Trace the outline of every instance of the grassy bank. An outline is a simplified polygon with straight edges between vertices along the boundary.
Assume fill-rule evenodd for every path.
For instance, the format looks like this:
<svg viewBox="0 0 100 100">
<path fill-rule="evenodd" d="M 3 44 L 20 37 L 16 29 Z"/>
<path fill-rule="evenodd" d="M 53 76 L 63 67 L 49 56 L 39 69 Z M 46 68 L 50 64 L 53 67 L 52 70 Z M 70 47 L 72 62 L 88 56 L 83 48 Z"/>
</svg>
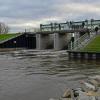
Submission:
<svg viewBox="0 0 100 100">
<path fill-rule="evenodd" d="M 82 51 L 89 52 L 100 52 L 100 36 L 97 36 L 94 40 L 89 43 Z"/>
<path fill-rule="evenodd" d="M 20 34 L 18 33 L 14 34 L 0 34 L 0 42 L 3 41 L 4 41 L 17 36 L 18 35 Z"/>
</svg>

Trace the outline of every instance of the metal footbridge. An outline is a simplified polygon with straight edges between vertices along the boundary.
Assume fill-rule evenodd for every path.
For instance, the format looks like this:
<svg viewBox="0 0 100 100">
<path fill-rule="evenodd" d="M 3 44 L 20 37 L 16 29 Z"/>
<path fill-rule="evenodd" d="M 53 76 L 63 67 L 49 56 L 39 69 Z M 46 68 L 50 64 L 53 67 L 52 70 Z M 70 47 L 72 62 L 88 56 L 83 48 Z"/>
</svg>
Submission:
<svg viewBox="0 0 100 100">
<path fill-rule="evenodd" d="M 40 28 L 39 29 L 35 29 L 35 32 L 38 34 L 46 34 L 61 33 L 70 33 L 81 32 L 94 31 L 96 27 L 100 28 L 100 20 L 96 20 L 92 19 L 91 20 L 79 21 L 76 22 L 72 21 L 67 21 L 64 23 L 56 23 L 44 24 L 40 24 Z"/>
</svg>

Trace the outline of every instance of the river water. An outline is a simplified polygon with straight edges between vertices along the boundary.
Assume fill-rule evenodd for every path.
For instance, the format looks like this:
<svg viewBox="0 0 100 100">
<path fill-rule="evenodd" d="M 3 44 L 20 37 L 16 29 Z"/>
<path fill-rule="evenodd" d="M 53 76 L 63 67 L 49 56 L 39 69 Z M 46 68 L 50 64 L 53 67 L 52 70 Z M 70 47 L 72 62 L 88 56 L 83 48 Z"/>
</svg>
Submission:
<svg viewBox="0 0 100 100">
<path fill-rule="evenodd" d="M 72 60 L 68 59 L 68 55 L 66 51 L 62 51 L 46 50 L 40 50 L 42 51 L 36 50 L 12 50 L 14 51 L 10 51 L 0 52 L 0 100 L 50 100 L 48 99 L 52 97 L 56 98 L 62 95 L 62 94 L 67 87 L 74 88 L 78 87 L 80 86 L 79 81 L 87 79 L 89 76 L 100 75 L 100 62 L 98 61 L 90 61 Z"/>
</svg>

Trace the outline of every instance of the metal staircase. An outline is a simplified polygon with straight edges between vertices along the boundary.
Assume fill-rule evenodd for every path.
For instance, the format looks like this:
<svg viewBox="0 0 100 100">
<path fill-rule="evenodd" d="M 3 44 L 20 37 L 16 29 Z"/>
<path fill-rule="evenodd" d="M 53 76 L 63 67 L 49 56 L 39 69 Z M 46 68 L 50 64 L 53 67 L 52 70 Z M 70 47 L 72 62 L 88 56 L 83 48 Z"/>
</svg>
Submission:
<svg viewBox="0 0 100 100">
<path fill-rule="evenodd" d="M 80 50 L 86 46 L 90 41 L 94 39 L 96 35 L 95 32 L 92 31 L 90 34 L 86 33 L 82 36 L 76 40 L 72 43 L 72 42 L 69 43 L 68 48 L 70 50 L 77 51 L 75 50 Z"/>
</svg>

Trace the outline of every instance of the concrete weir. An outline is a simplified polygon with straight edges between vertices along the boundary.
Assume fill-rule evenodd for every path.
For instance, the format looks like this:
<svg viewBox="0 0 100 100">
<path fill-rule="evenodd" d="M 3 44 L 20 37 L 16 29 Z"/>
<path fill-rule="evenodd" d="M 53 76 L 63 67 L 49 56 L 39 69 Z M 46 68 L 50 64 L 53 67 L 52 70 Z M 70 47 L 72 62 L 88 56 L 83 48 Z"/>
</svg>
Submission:
<svg viewBox="0 0 100 100">
<path fill-rule="evenodd" d="M 52 35 L 50 34 L 36 34 L 36 49 L 42 50 L 43 49 L 52 49 L 53 48 L 53 44 Z"/>
<path fill-rule="evenodd" d="M 57 50 L 61 50 L 65 48 L 67 48 L 67 44 L 68 40 L 67 38 L 67 34 L 64 34 L 54 33 L 54 49 Z"/>
<path fill-rule="evenodd" d="M 21 34 L 19 36 L 12 38 L 8 40 L 6 40 L 2 42 L 0 42 L 0 47 L 3 48 L 27 48 L 41 50 L 50 49 L 59 50 L 66 49 L 67 47 L 68 42 L 70 39 L 70 33 L 60 33 L 44 34 L 43 33 L 41 34 L 25 33 Z"/>
<path fill-rule="evenodd" d="M 48 49 L 61 50 L 65 48 L 67 48 L 67 44 L 68 40 L 67 38 L 68 34 L 64 34 L 63 32 L 63 34 L 55 33 L 53 34 L 36 34 L 36 49 L 42 50 L 43 49 Z"/>
</svg>

